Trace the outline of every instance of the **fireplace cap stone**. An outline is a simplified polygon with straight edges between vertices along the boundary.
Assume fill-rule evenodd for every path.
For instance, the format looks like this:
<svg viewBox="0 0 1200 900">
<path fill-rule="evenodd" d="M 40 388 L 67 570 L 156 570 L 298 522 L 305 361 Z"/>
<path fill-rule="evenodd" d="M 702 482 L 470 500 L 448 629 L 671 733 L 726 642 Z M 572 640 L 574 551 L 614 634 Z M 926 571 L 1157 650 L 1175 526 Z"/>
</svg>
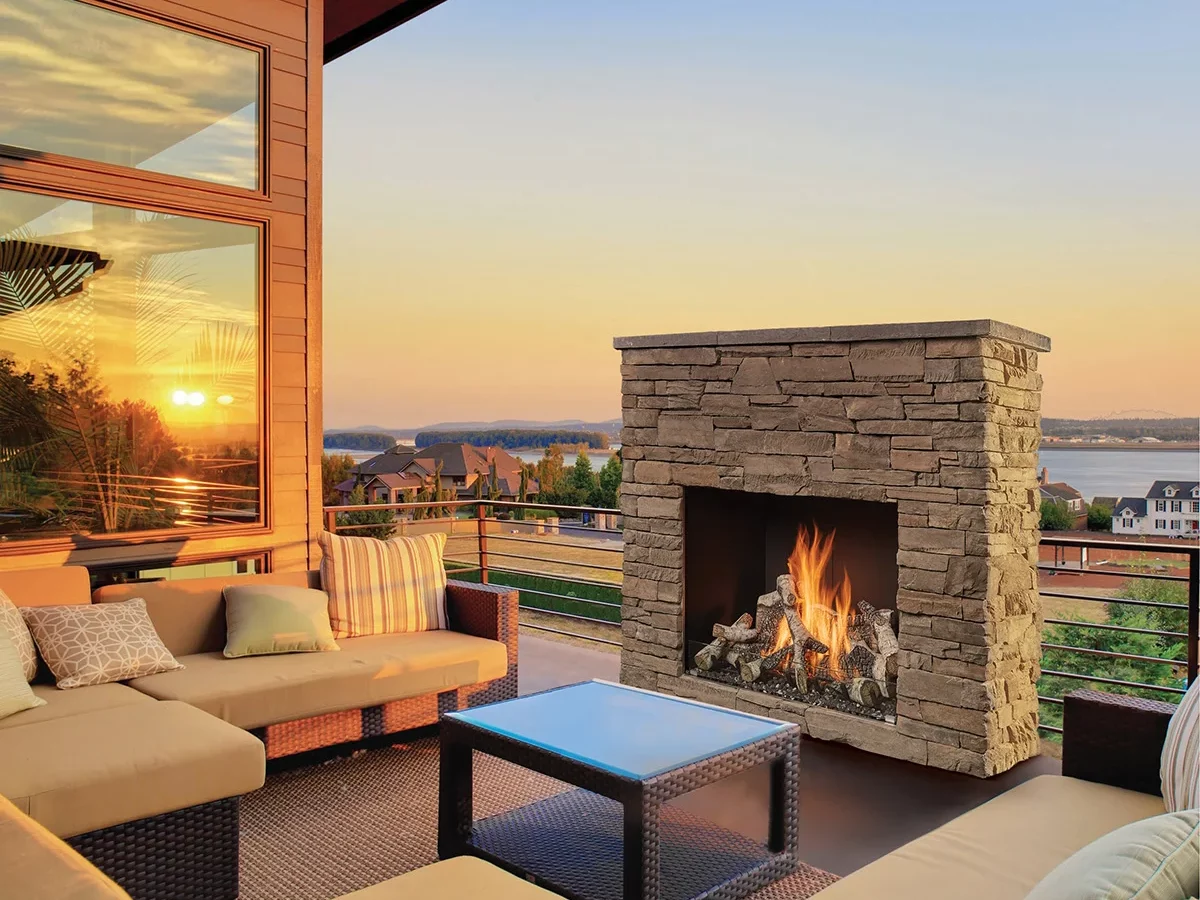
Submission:
<svg viewBox="0 0 1200 900">
<path fill-rule="evenodd" d="M 994 337 L 1037 351 L 1050 351 L 1051 338 L 1027 329 L 990 319 L 931 322 L 788 328 L 701 332 L 615 337 L 612 344 L 617 350 L 683 347 L 870 341 L 975 337 Z"/>
</svg>

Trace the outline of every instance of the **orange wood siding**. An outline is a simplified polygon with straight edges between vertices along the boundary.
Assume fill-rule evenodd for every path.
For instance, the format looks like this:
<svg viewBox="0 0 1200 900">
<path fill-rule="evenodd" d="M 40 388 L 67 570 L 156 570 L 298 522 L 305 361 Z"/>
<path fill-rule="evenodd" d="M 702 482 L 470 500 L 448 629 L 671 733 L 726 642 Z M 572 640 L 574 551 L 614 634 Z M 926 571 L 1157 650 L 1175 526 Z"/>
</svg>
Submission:
<svg viewBox="0 0 1200 900">
<path fill-rule="evenodd" d="M 87 200 L 156 207 L 185 214 L 219 216 L 256 221 L 265 224 L 263 329 L 267 349 L 263 363 L 266 391 L 260 406 L 266 421 L 264 508 L 267 527 L 216 536 L 198 530 L 195 535 L 94 537 L 66 547 L 0 546 L 0 569 L 69 563 L 96 564 L 143 560 L 180 559 L 270 551 L 274 571 L 306 568 L 314 564 L 315 536 L 321 526 L 320 245 L 320 104 L 324 6 L 322 0 L 132 0 L 123 4 L 150 17 L 265 48 L 263 71 L 268 105 L 263 120 L 264 164 L 260 195 L 180 182 L 152 173 L 37 159 L 22 160 L 0 157 L 0 185 L 37 189 Z"/>
</svg>

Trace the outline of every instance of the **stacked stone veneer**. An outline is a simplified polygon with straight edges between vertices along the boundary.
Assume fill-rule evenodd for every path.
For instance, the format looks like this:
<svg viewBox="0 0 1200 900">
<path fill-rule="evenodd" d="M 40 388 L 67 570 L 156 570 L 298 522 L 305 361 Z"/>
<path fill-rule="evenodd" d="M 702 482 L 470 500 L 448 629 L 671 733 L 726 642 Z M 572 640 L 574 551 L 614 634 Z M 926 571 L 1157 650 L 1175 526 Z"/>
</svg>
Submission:
<svg viewBox="0 0 1200 900">
<path fill-rule="evenodd" d="M 1041 617 L 1036 577 L 1038 530 L 1037 452 L 1040 439 L 1038 352 L 1050 349 L 1047 337 L 986 319 L 982 321 L 617 338 L 614 345 L 622 352 L 624 557 L 622 679 L 626 683 L 783 718 L 801 724 L 810 735 L 937 767 L 985 776 L 1005 770 L 1038 752 L 1036 682 L 1039 675 Z M 889 502 L 898 505 L 900 661 L 897 720 L 893 725 L 684 675 L 684 494 L 687 486 Z"/>
</svg>

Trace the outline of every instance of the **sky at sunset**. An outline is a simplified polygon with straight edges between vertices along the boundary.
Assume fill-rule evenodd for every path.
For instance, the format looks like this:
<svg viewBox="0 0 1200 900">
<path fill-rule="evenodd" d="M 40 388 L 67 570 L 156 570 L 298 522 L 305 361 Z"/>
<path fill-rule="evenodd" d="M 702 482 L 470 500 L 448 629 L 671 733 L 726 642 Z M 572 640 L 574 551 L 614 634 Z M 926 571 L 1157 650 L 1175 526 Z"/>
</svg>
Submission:
<svg viewBox="0 0 1200 900">
<path fill-rule="evenodd" d="M 610 418 L 620 414 L 619 363 L 612 336 L 678 331 L 981 318 L 999 319 L 1050 335 L 1055 349 L 1042 357 L 1045 415 L 1087 417 L 1132 410 L 1200 415 L 1200 3 L 1081 0 L 1042 2 L 612 0 L 603 4 L 568 0 L 449 0 L 430 12 L 325 67 L 325 420 L 327 426 L 414 426 L 447 420 Z"/>
</svg>

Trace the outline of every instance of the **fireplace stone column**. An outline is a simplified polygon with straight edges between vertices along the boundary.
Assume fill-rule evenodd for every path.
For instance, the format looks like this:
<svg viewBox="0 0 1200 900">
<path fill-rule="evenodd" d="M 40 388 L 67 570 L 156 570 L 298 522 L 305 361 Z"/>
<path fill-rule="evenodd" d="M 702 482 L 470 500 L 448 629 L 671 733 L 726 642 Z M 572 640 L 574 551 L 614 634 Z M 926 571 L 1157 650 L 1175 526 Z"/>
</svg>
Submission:
<svg viewBox="0 0 1200 900">
<path fill-rule="evenodd" d="M 1037 452 L 1041 434 L 1038 353 L 1050 349 L 1049 338 L 1002 322 L 974 321 L 684 334 L 615 339 L 622 354 L 624 563 L 621 679 L 627 683 L 796 721 L 811 735 L 950 770 L 988 777 L 1038 753 L 1036 681 L 1040 673 L 1041 610 L 1037 589 L 1038 519 Z M 894 725 L 691 677 L 684 651 L 684 488 L 689 486 L 889 502 L 897 505 L 899 590 L 896 599 L 901 650 Z"/>
</svg>

